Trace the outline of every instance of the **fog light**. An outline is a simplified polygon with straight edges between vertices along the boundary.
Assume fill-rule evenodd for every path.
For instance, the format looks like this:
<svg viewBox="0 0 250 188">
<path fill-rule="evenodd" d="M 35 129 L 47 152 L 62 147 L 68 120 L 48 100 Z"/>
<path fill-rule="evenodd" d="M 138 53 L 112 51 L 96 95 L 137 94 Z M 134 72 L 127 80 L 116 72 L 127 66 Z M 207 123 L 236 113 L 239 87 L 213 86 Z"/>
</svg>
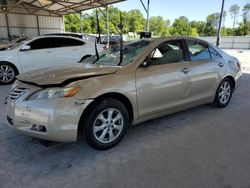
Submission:
<svg viewBox="0 0 250 188">
<path fill-rule="evenodd" d="M 33 131 L 42 132 L 46 132 L 47 131 L 45 126 L 41 125 L 39 125 L 33 124 L 31 128 L 29 128 Z"/>
<path fill-rule="evenodd" d="M 41 125 L 38 126 L 38 131 L 42 132 L 46 132 L 46 127 Z"/>
<path fill-rule="evenodd" d="M 37 125 L 33 124 L 31 128 L 30 129 L 34 131 L 37 131 Z"/>
</svg>

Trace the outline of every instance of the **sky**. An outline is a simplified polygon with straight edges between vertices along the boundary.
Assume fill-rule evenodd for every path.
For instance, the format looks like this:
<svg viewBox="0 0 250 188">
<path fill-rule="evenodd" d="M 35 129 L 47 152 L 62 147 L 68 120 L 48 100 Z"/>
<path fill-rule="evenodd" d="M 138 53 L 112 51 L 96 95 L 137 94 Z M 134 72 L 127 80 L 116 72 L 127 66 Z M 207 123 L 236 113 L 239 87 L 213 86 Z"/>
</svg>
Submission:
<svg viewBox="0 0 250 188">
<path fill-rule="evenodd" d="M 186 16 L 190 21 L 195 20 L 199 20 L 204 21 L 206 20 L 206 16 L 212 13 L 216 12 L 220 12 L 222 0 L 150 0 L 150 16 L 161 16 L 165 19 L 169 19 L 173 24 L 174 19 L 182 16 Z M 225 23 L 225 27 L 233 27 L 233 20 L 229 12 L 228 12 L 232 4 L 238 4 L 242 9 L 245 4 L 250 3 L 250 0 L 225 0 L 225 5 L 224 10 L 227 11 L 227 15 Z M 146 13 L 143 8 L 141 4 L 140 0 L 127 0 L 127 1 L 116 4 L 114 6 L 122 10 L 128 11 L 132 9 L 140 9 L 143 13 L 146 19 Z M 148 0 L 142 0 L 146 6 Z M 243 17 L 239 16 L 238 20 L 241 22 Z"/>
</svg>

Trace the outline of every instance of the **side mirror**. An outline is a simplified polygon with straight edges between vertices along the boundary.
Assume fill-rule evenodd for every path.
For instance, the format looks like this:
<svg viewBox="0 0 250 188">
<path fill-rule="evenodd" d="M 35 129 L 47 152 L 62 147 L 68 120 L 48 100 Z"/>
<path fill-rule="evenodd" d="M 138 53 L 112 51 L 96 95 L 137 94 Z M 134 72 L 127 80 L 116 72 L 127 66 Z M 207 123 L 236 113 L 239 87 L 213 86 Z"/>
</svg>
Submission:
<svg viewBox="0 0 250 188">
<path fill-rule="evenodd" d="M 30 45 L 24 45 L 21 49 L 21 51 L 29 51 L 31 49 Z"/>
</svg>

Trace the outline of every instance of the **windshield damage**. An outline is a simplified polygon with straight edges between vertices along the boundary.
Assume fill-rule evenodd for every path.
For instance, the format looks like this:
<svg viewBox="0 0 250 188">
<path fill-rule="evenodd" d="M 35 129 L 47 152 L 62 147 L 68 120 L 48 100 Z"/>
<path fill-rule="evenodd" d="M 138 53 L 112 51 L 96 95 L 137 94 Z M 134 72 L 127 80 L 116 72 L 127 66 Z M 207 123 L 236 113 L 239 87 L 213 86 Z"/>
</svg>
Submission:
<svg viewBox="0 0 250 188">
<path fill-rule="evenodd" d="M 119 63 L 120 59 L 120 46 L 118 45 L 114 45 L 97 55 L 100 57 L 98 57 L 95 55 L 88 58 L 81 62 L 86 63 L 90 63 L 102 65 L 117 66 L 118 64 L 120 65 L 123 66 L 130 64 L 134 59 L 136 57 L 141 53 L 144 48 L 148 46 L 151 42 L 151 40 L 139 40 L 141 41 L 132 42 L 125 45 L 124 44 L 123 51 L 123 58 L 122 62 L 119 64 Z"/>
</svg>

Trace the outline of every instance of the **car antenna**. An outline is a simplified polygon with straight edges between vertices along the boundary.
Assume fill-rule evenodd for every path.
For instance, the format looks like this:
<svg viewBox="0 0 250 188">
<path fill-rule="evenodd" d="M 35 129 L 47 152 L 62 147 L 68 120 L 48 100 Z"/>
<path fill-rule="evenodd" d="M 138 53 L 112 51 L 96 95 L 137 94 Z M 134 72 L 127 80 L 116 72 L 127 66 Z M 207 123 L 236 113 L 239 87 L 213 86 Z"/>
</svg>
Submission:
<svg viewBox="0 0 250 188">
<path fill-rule="evenodd" d="M 120 11 L 120 22 L 119 26 L 120 30 L 120 60 L 118 64 L 118 65 L 122 65 L 121 64 L 123 60 L 123 25 L 122 18 L 122 14 Z"/>
</svg>

